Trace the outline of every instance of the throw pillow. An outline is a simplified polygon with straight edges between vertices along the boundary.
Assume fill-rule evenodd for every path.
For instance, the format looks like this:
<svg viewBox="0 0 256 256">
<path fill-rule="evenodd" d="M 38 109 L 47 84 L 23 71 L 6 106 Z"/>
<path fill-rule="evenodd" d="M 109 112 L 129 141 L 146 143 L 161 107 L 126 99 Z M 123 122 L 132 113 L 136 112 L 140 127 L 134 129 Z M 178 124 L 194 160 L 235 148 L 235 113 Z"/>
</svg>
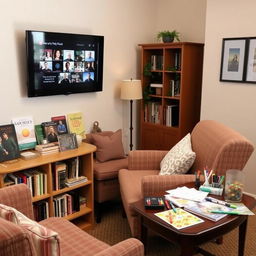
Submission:
<svg viewBox="0 0 256 256">
<path fill-rule="evenodd" d="M 96 155 L 96 159 L 100 162 L 104 162 L 110 160 L 124 158 L 125 156 L 122 141 L 122 133 L 121 129 L 120 129 L 116 131 L 116 132 L 109 136 L 105 136 L 101 134 L 91 134 L 93 143 L 97 148 Z"/>
<path fill-rule="evenodd" d="M 185 174 L 190 168 L 194 162 L 196 156 L 195 152 L 192 151 L 191 144 L 191 138 L 190 134 L 187 134 L 184 138 L 175 145 L 166 155 L 162 160 L 160 166 L 161 169 L 159 175 L 181 174 Z"/>
<path fill-rule="evenodd" d="M 0 205 L 0 217 L 4 218 L 20 226 L 26 230 L 28 232 L 32 239 L 34 247 L 37 253 L 37 256 L 59 256 L 60 254 L 59 237 L 57 233 L 49 229 L 30 219 L 14 208 L 1 204 Z"/>
</svg>

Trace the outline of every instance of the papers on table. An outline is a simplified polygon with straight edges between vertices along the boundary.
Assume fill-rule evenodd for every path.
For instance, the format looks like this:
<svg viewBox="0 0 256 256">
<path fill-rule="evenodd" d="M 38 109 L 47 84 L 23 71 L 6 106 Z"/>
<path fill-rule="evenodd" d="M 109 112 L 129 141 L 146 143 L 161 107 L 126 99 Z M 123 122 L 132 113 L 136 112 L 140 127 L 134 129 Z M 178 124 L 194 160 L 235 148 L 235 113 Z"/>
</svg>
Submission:
<svg viewBox="0 0 256 256">
<path fill-rule="evenodd" d="M 199 191 L 194 188 L 188 188 L 184 186 L 182 187 L 178 187 L 178 188 L 166 191 L 169 195 L 173 197 L 185 199 L 194 201 L 198 202 L 202 202 L 208 194 L 208 192 Z"/>
</svg>

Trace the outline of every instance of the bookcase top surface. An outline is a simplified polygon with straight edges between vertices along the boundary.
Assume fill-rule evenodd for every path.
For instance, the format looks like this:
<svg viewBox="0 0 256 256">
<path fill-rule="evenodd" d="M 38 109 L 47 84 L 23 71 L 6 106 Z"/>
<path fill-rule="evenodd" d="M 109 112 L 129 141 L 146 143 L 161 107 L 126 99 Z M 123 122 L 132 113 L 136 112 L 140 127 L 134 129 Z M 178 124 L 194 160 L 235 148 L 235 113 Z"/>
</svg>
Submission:
<svg viewBox="0 0 256 256">
<path fill-rule="evenodd" d="M 184 45 L 189 45 L 200 46 L 204 46 L 204 44 L 203 43 L 189 42 L 174 42 L 170 43 L 154 43 L 138 44 L 138 45 L 142 47 L 155 48 L 165 48 L 176 47 L 180 47 Z"/>
<path fill-rule="evenodd" d="M 71 158 L 88 154 L 92 153 L 96 151 L 96 146 L 86 143 L 82 142 L 80 146 L 76 149 L 66 151 L 62 152 L 57 152 L 52 154 L 40 156 L 37 157 L 32 159 L 26 160 L 19 158 L 12 161 L 6 162 L 1 162 L 0 165 L 0 174 L 10 173 L 13 172 L 27 169 L 36 167 L 47 164 L 53 163 L 59 161 L 65 160 Z"/>
</svg>

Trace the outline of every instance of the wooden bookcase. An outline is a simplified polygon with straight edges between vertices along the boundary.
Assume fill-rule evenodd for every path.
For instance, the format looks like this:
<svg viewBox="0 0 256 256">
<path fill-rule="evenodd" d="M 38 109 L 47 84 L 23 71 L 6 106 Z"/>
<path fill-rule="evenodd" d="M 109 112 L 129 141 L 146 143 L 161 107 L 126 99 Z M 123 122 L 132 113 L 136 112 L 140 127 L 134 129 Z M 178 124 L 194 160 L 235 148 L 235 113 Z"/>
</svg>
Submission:
<svg viewBox="0 0 256 256">
<path fill-rule="evenodd" d="M 88 229 L 92 227 L 94 223 L 94 214 L 93 169 L 93 152 L 96 151 L 96 147 L 90 144 L 83 143 L 76 149 L 63 152 L 59 152 L 48 155 L 43 156 L 39 156 L 36 158 L 28 160 L 24 160 L 20 158 L 11 162 L 4 162 L 0 163 L 0 187 L 5 187 L 4 178 L 6 174 L 11 173 L 27 170 L 33 168 L 39 169 L 41 171 L 47 174 L 47 194 L 40 195 L 32 198 L 33 203 L 43 200 L 47 200 L 49 205 L 49 216 L 54 216 L 53 200 L 55 196 L 57 196 L 73 190 L 78 190 L 80 195 L 86 198 L 86 207 L 74 213 L 64 217 L 69 220 L 83 229 Z M 62 189 L 56 190 L 53 189 L 53 178 L 52 171 L 56 162 L 70 159 L 79 157 L 80 166 L 79 171 L 79 175 L 87 176 L 88 182 L 80 184 L 70 187 L 66 187 Z"/>
<path fill-rule="evenodd" d="M 202 77 L 203 55 L 204 45 L 198 43 L 180 42 L 174 43 L 144 44 L 140 44 L 141 50 L 141 78 L 144 96 L 141 102 L 140 125 L 140 149 L 149 149 L 168 150 L 178 142 L 183 137 L 188 133 L 192 131 L 193 128 L 200 119 L 201 95 Z M 159 84 L 157 86 L 162 86 L 162 88 L 155 88 L 150 86 L 153 84 Z M 175 90 L 172 89 L 175 84 Z"/>
</svg>

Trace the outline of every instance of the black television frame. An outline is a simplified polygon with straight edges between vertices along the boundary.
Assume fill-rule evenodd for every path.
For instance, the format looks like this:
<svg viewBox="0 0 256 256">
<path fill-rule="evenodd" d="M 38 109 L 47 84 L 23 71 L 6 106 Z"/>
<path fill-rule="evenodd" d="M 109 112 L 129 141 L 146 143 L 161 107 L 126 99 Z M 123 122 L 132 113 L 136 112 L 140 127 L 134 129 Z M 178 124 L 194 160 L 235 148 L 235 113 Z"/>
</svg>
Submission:
<svg viewBox="0 0 256 256">
<path fill-rule="evenodd" d="M 55 95 L 67 95 L 77 93 L 99 92 L 103 90 L 103 72 L 104 38 L 103 36 L 95 35 L 77 34 L 69 33 L 51 32 L 30 30 L 26 30 L 26 47 L 27 69 L 27 97 L 35 97 Z M 84 55 L 88 51 L 94 52 L 94 72 L 87 71 L 73 72 L 64 72 L 64 54 L 62 55 L 63 59 L 58 62 L 62 63 L 62 71 L 53 70 L 53 66 L 56 61 L 53 60 L 48 63 L 52 62 L 52 71 L 44 72 L 40 69 L 41 62 L 46 62 L 41 59 L 41 53 L 49 49 L 52 50 L 52 59 L 53 57 L 53 51 L 59 49 L 65 54 L 64 50 L 74 52 L 74 57 L 77 50 L 78 51 L 84 51 Z M 60 86 L 60 80 L 64 75 L 66 73 L 69 79 L 70 83 L 66 84 Z M 85 82 L 84 79 L 89 73 L 94 76 L 92 82 Z M 75 79 L 75 77 L 83 81 L 77 82 L 70 82 Z M 43 41 L 38 41 L 39 35 L 44 37 Z M 83 64 L 84 66 L 86 62 L 86 56 L 84 56 Z M 49 79 L 51 83 L 47 84 L 47 78 L 51 78 L 52 80 Z M 76 62 L 74 58 L 73 63 L 74 64 Z M 38 38 L 34 37 L 38 34 Z"/>
</svg>

